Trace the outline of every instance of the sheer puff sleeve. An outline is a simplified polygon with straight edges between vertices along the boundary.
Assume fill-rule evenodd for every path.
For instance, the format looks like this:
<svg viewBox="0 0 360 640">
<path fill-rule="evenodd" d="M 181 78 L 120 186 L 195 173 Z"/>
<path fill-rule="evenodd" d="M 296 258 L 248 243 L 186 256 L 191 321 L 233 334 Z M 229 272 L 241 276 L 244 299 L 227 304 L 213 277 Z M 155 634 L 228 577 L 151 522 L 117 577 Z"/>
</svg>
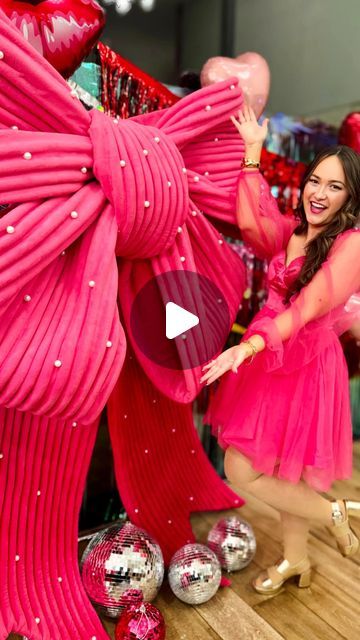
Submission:
<svg viewBox="0 0 360 640">
<path fill-rule="evenodd" d="M 261 312 L 250 326 L 246 336 L 257 334 L 265 339 L 266 348 L 263 353 L 265 368 L 270 371 L 282 367 L 282 371 L 291 371 L 307 363 L 333 340 L 333 332 L 339 334 L 342 330 L 356 321 L 359 310 L 358 306 L 349 304 L 354 293 L 360 290 L 360 234 L 358 229 L 351 229 L 338 236 L 329 252 L 327 259 L 309 283 L 297 294 L 292 298 L 289 305 L 283 312 L 272 317 L 266 316 L 261 317 Z"/>
<path fill-rule="evenodd" d="M 285 248 L 292 233 L 298 223 L 294 217 L 286 216 L 280 213 L 276 200 L 271 193 L 269 186 L 266 181 L 257 169 L 248 169 L 241 171 L 238 183 L 236 215 L 238 224 L 244 241 L 251 246 L 256 256 L 267 259 L 272 257 Z"/>
</svg>

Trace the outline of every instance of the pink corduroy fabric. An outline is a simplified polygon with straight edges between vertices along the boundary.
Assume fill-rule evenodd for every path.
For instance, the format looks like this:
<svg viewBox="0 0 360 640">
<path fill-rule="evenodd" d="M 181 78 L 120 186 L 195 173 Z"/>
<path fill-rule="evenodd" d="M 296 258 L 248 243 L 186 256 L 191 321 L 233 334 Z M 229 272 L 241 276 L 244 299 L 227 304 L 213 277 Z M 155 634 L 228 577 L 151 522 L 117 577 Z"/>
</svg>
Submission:
<svg viewBox="0 0 360 640">
<path fill-rule="evenodd" d="M 199 390 L 199 370 L 172 371 L 167 375 L 153 363 L 145 361 L 130 332 L 129 311 L 139 286 L 153 276 L 171 269 L 189 269 L 212 278 L 227 299 L 233 321 L 245 287 L 244 267 L 234 252 L 223 242 L 215 225 L 236 229 L 235 192 L 243 146 L 228 117 L 242 105 L 242 96 L 236 81 L 224 82 L 191 95 L 170 109 L 123 122 L 115 122 L 99 112 L 86 112 L 64 81 L 22 37 L 0 11 L 0 202 L 9 205 L 0 218 L 0 495 L 3 502 L 0 523 L 1 564 L 0 599 L 0 640 L 5 640 L 12 630 L 35 640 L 99 640 L 107 637 L 82 588 L 76 558 L 77 517 L 99 416 L 118 378 L 126 355 L 125 331 L 143 371 L 121 378 L 109 405 L 118 482 L 123 483 L 124 505 L 140 525 L 156 533 L 168 556 L 192 534 L 187 520 L 192 509 L 232 507 L 237 499 L 213 472 L 194 433 L 189 404 L 178 409 L 178 403 L 190 403 Z M 144 473 L 139 473 L 146 423 L 152 431 L 152 442 L 173 465 L 165 465 L 160 479 L 154 459 Z M 130 382 L 139 394 L 143 390 L 140 416 L 129 415 L 130 435 L 118 434 L 125 398 L 132 393 Z M 182 439 L 163 438 L 162 429 L 174 422 L 183 432 Z M 171 510 L 178 517 L 172 534 L 160 524 Z M 157 414 L 149 419 L 154 388 L 162 397 Z M 157 519 L 151 515 L 150 488 Z M 186 466 L 186 455 L 196 456 Z M 117 302 L 119 296 L 121 323 Z"/>
</svg>

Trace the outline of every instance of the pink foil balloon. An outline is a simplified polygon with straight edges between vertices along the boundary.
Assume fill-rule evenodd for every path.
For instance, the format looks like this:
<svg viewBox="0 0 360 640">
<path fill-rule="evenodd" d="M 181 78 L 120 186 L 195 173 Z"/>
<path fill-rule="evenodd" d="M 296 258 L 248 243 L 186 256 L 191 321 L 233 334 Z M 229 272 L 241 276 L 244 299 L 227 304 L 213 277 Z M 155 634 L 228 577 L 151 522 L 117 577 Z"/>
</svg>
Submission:
<svg viewBox="0 0 360 640">
<path fill-rule="evenodd" d="M 50 63 L 56 69 L 65 77 L 69 77 L 88 54 L 98 39 L 105 23 L 104 11 L 95 0 L 0 0 L 0 6 L 25 37 Z"/>
<path fill-rule="evenodd" d="M 259 54 L 255 52 L 246 52 L 234 58 L 222 57 L 214 57 L 209 59 L 202 68 L 200 79 L 203 87 L 232 77 L 236 77 L 247 99 L 247 101 L 254 110 L 257 117 L 261 115 L 266 105 L 269 93 L 270 85 L 270 70 L 266 60 Z"/>
</svg>

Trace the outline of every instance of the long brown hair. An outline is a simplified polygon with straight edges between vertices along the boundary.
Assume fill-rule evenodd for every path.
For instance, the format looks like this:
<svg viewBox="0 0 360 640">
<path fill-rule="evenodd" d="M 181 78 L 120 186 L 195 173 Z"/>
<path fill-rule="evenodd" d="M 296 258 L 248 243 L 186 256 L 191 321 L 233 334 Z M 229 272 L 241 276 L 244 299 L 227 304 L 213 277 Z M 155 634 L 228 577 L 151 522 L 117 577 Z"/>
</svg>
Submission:
<svg viewBox="0 0 360 640">
<path fill-rule="evenodd" d="M 300 187 L 299 203 L 295 215 L 301 221 L 294 231 L 294 235 L 305 235 L 308 229 L 308 225 L 303 204 L 303 194 L 305 186 L 319 163 L 329 156 L 336 155 L 341 162 L 344 170 L 346 186 L 349 192 L 349 196 L 343 207 L 339 210 L 331 221 L 307 245 L 305 251 L 305 260 L 298 277 L 287 295 L 286 302 L 290 300 L 291 296 L 300 291 L 310 281 L 326 259 L 330 249 L 338 235 L 347 230 L 354 227 L 360 219 L 360 155 L 349 147 L 342 145 L 336 145 L 325 148 L 319 152 L 307 168 L 303 177 Z"/>
</svg>

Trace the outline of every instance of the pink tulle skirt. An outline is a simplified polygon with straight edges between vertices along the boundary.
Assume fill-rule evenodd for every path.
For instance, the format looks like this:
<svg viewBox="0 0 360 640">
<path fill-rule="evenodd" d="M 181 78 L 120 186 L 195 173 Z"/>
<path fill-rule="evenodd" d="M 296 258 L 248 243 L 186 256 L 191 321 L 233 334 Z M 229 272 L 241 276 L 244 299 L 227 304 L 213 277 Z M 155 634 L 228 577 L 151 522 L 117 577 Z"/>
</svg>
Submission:
<svg viewBox="0 0 360 640">
<path fill-rule="evenodd" d="M 326 345 L 311 361 L 289 373 L 280 368 L 270 372 L 265 371 L 263 359 L 265 351 L 258 355 L 250 365 L 244 364 L 238 369 L 238 373 L 228 372 L 223 376 L 211 400 L 203 420 L 204 424 L 210 424 L 222 447 L 233 446 L 251 460 L 253 468 L 264 474 L 271 475 L 296 483 L 302 478 L 315 489 L 321 491 L 327 491 L 334 480 L 349 478 L 352 474 L 352 430 L 347 366 L 339 340 L 333 332 L 327 336 Z"/>
</svg>

